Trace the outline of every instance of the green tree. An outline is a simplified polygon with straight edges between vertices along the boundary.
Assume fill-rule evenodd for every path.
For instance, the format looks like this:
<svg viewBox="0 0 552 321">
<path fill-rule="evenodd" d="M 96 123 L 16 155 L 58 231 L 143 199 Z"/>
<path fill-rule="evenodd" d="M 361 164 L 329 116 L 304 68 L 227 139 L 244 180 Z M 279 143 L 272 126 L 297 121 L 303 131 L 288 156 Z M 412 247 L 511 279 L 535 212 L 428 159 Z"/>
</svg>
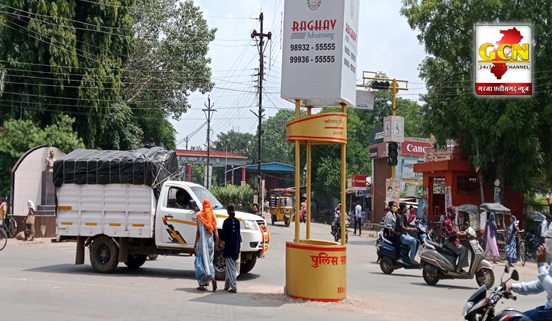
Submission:
<svg viewBox="0 0 552 321">
<path fill-rule="evenodd" d="M 252 206 L 253 196 L 257 193 L 248 185 L 236 186 L 230 184 L 226 186 L 212 186 L 211 191 L 216 198 L 225 206 L 230 203 L 234 203 L 237 210 L 248 212 L 252 212 Z"/>
<path fill-rule="evenodd" d="M 133 115 L 130 107 L 123 103 L 115 103 L 110 106 L 108 113 L 109 116 L 102 125 L 102 131 L 110 132 L 110 135 L 101 136 L 98 145 L 105 149 L 126 150 L 136 149 L 142 147 L 142 130 L 132 120 Z"/>
<path fill-rule="evenodd" d="M 4 122 L 4 130 L 0 132 L 0 195 L 8 195 L 10 188 L 10 176 L 11 170 L 17 161 L 25 152 L 34 147 L 42 145 L 54 146 L 67 153 L 77 148 L 84 148 L 84 144 L 82 141 L 72 129 L 74 119 L 65 115 L 59 115 L 54 119 L 54 123 L 42 129 L 30 120 L 11 120 Z"/>
<path fill-rule="evenodd" d="M 426 130 L 424 115 L 422 111 L 420 104 L 413 100 L 405 99 L 399 97 L 397 100 L 397 115 L 404 117 L 404 133 L 405 137 L 429 137 L 429 133 Z"/>
<path fill-rule="evenodd" d="M 42 127 L 52 124 L 58 115 L 64 113 L 75 117 L 75 128 L 88 147 L 95 147 L 104 135 L 110 135 L 111 131 L 103 125 L 109 114 L 110 105 L 118 101 L 120 94 L 122 70 L 131 50 L 132 32 L 132 19 L 128 11 L 134 4 L 134 0 L 114 0 L 84 1 L 80 0 L 36 1 L 4 0 L 0 6 L 0 65 L 7 71 L 4 93 L 0 99 L 2 104 L 1 115 L 4 120 L 16 117 L 32 120 Z"/>
<path fill-rule="evenodd" d="M 232 153 L 244 156 L 252 157 L 252 146 L 256 143 L 255 136 L 249 133 L 243 133 L 230 130 L 229 132 L 223 133 L 218 133 L 216 140 L 212 144 L 213 149 L 220 151 L 224 151 L 226 150 L 230 153 Z"/>
<path fill-rule="evenodd" d="M 123 92 L 124 102 L 132 107 L 135 122 L 143 129 L 145 145 L 162 145 L 168 148 L 174 148 L 175 144 L 174 137 L 175 131 L 172 125 L 164 119 L 171 117 L 178 120 L 190 107 L 188 97 L 193 91 L 208 92 L 212 89 L 210 60 L 207 56 L 209 43 L 213 41 L 216 29 L 209 28 L 199 7 L 195 6 L 192 0 L 181 1 L 177 0 L 137 0 L 136 6 L 131 11 L 135 32 L 133 50 L 125 67 Z"/>
<path fill-rule="evenodd" d="M 192 174 L 191 181 L 194 183 L 204 186 L 205 174 L 205 168 L 206 166 L 202 164 L 192 164 Z"/>
<path fill-rule="evenodd" d="M 262 148 L 261 161 L 262 163 L 273 162 L 278 162 L 288 164 L 294 164 L 293 148 L 293 144 L 287 141 L 287 137 L 286 126 L 291 120 L 295 119 L 295 111 L 290 109 L 281 109 L 273 116 L 269 117 L 263 121 L 262 126 L 263 133 L 262 136 Z M 258 153 L 258 135 L 255 135 L 255 144 L 252 145 L 250 158 L 251 156 L 252 163 L 257 163 Z M 306 114 L 303 110 L 303 116 Z"/>
<path fill-rule="evenodd" d="M 340 145 L 314 145 L 312 155 L 312 173 L 313 171 L 312 186 L 314 196 L 319 205 L 319 209 L 331 206 L 331 201 L 332 197 L 339 198 L 341 189 L 341 149 Z M 364 123 L 358 115 L 359 111 L 352 108 L 347 108 L 347 142 L 346 149 L 347 157 L 346 162 L 348 179 L 353 174 L 362 174 L 371 175 L 371 163 L 368 153 L 368 131 Z M 335 108 L 323 108 L 320 113 L 335 112 L 341 109 Z"/>
<path fill-rule="evenodd" d="M 552 1 L 481 0 L 449 1 L 403 0 L 402 14 L 407 18 L 411 27 L 419 31 L 418 38 L 429 55 L 420 65 L 420 75 L 426 82 L 428 92 L 423 98 L 426 104 L 424 108 L 428 125 L 440 144 L 444 144 L 447 139 L 458 139 L 464 152 L 476 168 L 480 168 L 489 183 L 498 177 L 502 185 L 512 185 L 517 191 L 527 191 L 535 188 L 535 179 L 544 170 L 549 171 L 552 164 L 552 154 L 547 146 L 552 142 L 552 106 L 549 92 L 552 85 L 549 81 L 552 71 L 552 58 L 547 53 L 552 47 L 551 28 L 547 22 L 552 12 Z M 478 98 L 473 95 L 473 81 L 472 76 L 474 51 L 473 40 L 474 23 L 486 22 L 496 22 L 529 21 L 533 23 L 533 58 L 539 62 L 532 67 L 536 85 L 534 95 L 527 99 L 490 99 Z"/>
</svg>

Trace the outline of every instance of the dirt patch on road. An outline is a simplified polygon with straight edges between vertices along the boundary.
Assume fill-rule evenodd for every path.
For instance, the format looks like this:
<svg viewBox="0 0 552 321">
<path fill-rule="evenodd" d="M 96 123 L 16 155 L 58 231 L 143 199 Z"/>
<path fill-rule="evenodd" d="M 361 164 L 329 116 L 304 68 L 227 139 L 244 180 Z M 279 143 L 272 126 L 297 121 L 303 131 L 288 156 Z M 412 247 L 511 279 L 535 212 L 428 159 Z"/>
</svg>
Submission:
<svg viewBox="0 0 552 321">
<path fill-rule="evenodd" d="M 376 316 L 381 320 L 400 320 L 412 314 L 412 311 L 405 307 L 402 307 L 395 302 L 388 300 L 379 298 L 375 296 L 371 297 L 355 296 L 347 296 L 344 300 L 337 302 L 321 302 L 298 299 L 291 298 L 285 294 L 283 289 L 277 287 L 267 288 L 247 287 L 247 292 L 256 294 L 249 294 L 252 301 L 279 303 L 283 305 L 294 305 L 307 308 L 311 307 L 319 309 L 322 308 L 328 311 L 339 311 L 353 313 L 359 313 Z"/>
</svg>

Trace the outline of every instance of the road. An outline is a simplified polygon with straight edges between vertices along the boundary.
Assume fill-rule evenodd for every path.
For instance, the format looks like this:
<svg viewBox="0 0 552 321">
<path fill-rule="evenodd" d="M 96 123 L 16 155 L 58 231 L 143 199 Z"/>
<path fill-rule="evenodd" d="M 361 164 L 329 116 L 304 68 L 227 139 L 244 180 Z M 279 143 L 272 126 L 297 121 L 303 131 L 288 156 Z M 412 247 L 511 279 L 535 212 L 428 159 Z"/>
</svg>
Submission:
<svg viewBox="0 0 552 321">
<path fill-rule="evenodd" d="M 390 275 L 384 275 L 376 264 L 375 239 L 366 232 L 361 237 L 350 235 L 347 250 L 347 299 L 337 303 L 306 302 L 289 298 L 283 294 L 285 283 L 285 242 L 294 240 L 294 223 L 289 228 L 282 225 L 270 226 L 272 238 L 270 250 L 251 272 L 238 278 L 238 294 L 231 294 L 223 291 L 198 293 L 193 268 L 193 259 L 186 257 L 160 257 L 155 261 L 148 261 L 140 270 L 130 271 L 122 263 L 112 275 L 101 275 L 93 272 L 87 256 L 85 265 L 73 265 L 75 243 L 51 243 L 49 239 L 37 239 L 33 243 L 10 239 L 6 248 L 0 252 L 0 300 L 3 320 L 134 320 L 293 320 L 304 319 L 321 321 L 326 320 L 461 320 L 461 310 L 466 300 L 477 288 L 476 280 L 446 280 L 433 287 L 424 284 L 420 270 L 399 270 Z M 525 296 L 498 306 L 502 309 L 508 306 L 525 310 L 544 303 L 545 293 L 534 296 Z M 521 281 L 536 279 L 536 265 L 529 262 L 525 267 L 517 266 Z M 312 223 L 312 238 L 330 240 L 329 226 Z M 497 282 L 504 267 L 503 263 L 495 266 Z M 301 224 L 301 234 L 305 234 L 305 224 Z"/>
</svg>

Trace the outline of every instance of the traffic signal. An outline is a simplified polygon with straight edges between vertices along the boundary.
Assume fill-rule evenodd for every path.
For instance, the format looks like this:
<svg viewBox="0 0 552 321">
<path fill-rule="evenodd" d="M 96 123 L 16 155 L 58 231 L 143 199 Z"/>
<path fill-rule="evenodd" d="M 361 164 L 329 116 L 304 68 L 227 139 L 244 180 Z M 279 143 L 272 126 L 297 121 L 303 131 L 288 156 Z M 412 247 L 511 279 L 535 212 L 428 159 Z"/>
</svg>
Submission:
<svg viewBox="0 0 552 321">
<path fill-rule="evenodd" d="M 371 85 L 372 90 L 373 89 L 382 90 L 388 90 L 390 85 L 390 82 L 388 81 L 373 81 Z"/>
<path fill-rule="evenodd" d="M 387 164 L 390 166 L 397 166 L 398 162 L 398 143 L 394 142 L 390 142 L 389 144 L 388 142 Z"/>
</svg>

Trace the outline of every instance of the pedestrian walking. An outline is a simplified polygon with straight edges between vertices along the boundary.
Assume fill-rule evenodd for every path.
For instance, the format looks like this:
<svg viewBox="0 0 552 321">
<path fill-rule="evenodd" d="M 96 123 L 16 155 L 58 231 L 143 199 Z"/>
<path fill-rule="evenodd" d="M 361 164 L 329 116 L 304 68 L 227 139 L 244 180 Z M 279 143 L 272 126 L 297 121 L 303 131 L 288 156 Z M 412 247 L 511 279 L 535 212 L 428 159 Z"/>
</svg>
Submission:
<svg viewBox="0 0 552 321">
<path fill-rule="evenodd" d="M 543 219 L 540 224 L 539 227 L 540 231 L 539 232 L 538 238 L 539 244 L 544 244 L 546 235 L 548 228 L 548 224 L 547 219 Z"/>
<path fill-rule="evenodd" d="M 517 262 L 517 238 L 519 231 L 517 224 L 517 220 L 515 216 L 511 215 L 509 218 L 509 223 L 507 227 L 507 241 L 505 251 L 506 249 L 508 263 L 512 266 L 513 264 Z"/>
<path fill-rule="evenodd" d="M 496 259 L 499 255 L 496 238 L 497 225 L 495 216 L 495 212 L 490 212 L 486 224 L 485 229 L 486 243 L 486 247 L 484 256 L 486 257 L 488 253 L 493 254 L 493 263 L 496 263 Z"/>
<path fill-rule="evenodd" d="M 219 239 L 215 215 L 213 211 L 209 200 L 205 199 L 203 202 L 203 207 L 200 213 L 197 214 L 197 227 L 195 243 L 195 250 L 196 258 L 195 262 L 196 278 L 198 281 L 199 287 L 196 289 L 200 291 L 205 291 L 207 286 L 211 281 L 213 292 L 217 290 L 217 284 L 215 278 L 215 271 L 213 262 L 214 256 L 215 243 L 219 245 Z"/>
<path fill-rule="evenodd" d="M 27 203 L 28 207 L 28 213 L 25 219 L 25 228 L 24 230 L 25 240 L 29 241 L 33 241 L 35 236 L 35 208 L 34 203 L 30 200 L 29 199 Z"/>
<path fill-rule="evenodd" d="M 357 226 L 358 226 L 359 236 L 361 236 L 362 226 L 362 208 L 360 204 L 357 201 L 352 204 L 355 204 L 354 224 L 354 235 L 356 235 Z"/>
<path fill-rule="evenodd" d="M 224 243 L 224 254 L 226 265 L 226 276 L 224 289 L 231 293 L 237 293 L 237 281 L 236 279 L 237 275 L 236 262 L 238 259 L 240 254 L 241 242 L 240 225 L 239 220 L 235 218 L 235 206 L 231 202 L 227 207 L 227 212 L 229 217 L 225 219 L 223 223 L 221 239 Z"/>
</svg>

